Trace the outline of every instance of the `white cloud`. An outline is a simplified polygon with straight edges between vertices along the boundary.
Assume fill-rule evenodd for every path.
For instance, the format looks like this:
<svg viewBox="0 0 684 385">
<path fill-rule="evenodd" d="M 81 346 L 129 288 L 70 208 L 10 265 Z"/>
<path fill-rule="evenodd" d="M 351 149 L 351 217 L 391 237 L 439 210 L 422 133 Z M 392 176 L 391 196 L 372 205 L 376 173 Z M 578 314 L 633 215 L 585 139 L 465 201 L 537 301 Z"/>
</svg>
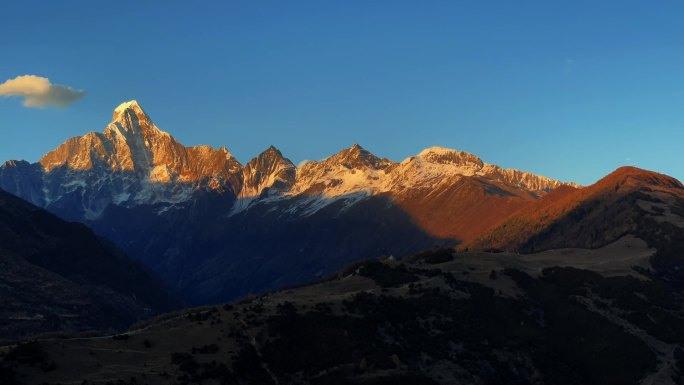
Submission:
<svg viewBox="0 0 684 385">
<path fill-rule="evenodd" d="M 9 97 L 24 97 L 23 105 L 26 107 L 39 108 L 52 106 L 59 107 L 66 107 L 84 96 L 85 92 L 82 90 L 76 90 L 65 85 L 53 84 L 46 78 L 33 75 L 24 75 L 6 81 L 0 85 L 0 96 Z"/>
</svg>

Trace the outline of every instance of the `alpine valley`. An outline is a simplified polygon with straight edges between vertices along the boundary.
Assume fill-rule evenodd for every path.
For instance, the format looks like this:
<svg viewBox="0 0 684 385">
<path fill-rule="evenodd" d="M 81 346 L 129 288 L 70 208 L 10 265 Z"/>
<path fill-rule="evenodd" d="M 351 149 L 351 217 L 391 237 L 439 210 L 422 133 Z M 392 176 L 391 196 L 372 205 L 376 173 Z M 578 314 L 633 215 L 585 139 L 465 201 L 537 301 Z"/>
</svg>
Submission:
<svg viewBox="0 0 684 385">
<path fill-rule="evenodd" d="M 70 139 L 32 165 L 24 161 L 6 161 L 0 168 L 0 187 L 67 220 L 81 222 L 112 241 L 161 277 L 187 302 L 193 304 L 216 303 L 255 293 L 318 279 L 343 267 L 351 261 L 383 255 L 401 257 L 433 246 L 451 246 L 470 241 L 559 186 L 574 187 L 549 178 L 487 164 L 473 154 L 437 147 L 429 148 L 399 163 L 375 156 L 357 144 L 321 161 L 309 162 L 297 167 L 272 146 L 243 166 L 224 146 L 216 150 L 208 146 L 186 147 L 157 127 L 135 100 L 118 105 L 106 130 Z"/>
</svg>

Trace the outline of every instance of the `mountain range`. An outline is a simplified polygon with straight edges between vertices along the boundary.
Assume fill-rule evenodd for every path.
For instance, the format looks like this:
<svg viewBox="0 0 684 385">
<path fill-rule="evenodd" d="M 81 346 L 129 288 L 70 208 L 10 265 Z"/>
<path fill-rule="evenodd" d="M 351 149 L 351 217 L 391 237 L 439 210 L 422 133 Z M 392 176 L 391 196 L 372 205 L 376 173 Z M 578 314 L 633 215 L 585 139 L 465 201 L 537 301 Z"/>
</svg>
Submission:
<svg viewBox="0 0 684 385">
<path fill-rule="evenodd" d="M 684 185 L 673 177 L 632 167 L 621 167 L 588 187 L 487 164 L 473 154 L 433 146 L 399 163 L 381 158 L 356 145 L 322 160 L 296 166 L 272 146 L 243 166 L 224 148 L 186 147 L 155 126 L 136 101 L 119 105 L 105 131 L 70 139 L 35 164 L 10 160 L 0 167 L 0 187 L 17 196 L 0 192 L 0 251 L 4 270 L 0 275 L 5 333 L 24 335 L 17 325 L 33 323 L 48 331 L 67 325 L 70 330 L 119 328 L 139 318 L 180 306 L 139 263 L 155 273 L 187 303 L 208 305 L 169 313 L 132 325 L 126 333 L 88 338 L 46 339 L 0 348 L 0 383 L 245 384 L 562 384 L 682 384 L 684 372 Z"/>
<path fill-rule="evenodd" d="M 246 294 L 309 281 L 337 270 L 353 260 L 385 254 L 400 257 L 429 247 L 454 245 L 470 241 L 521 208 L 560 187 L 574 188 L 578 186 L 516 170 L 510 170 L 486 163 L 473 154 L 437 147 L 429 148 L 400 162 L 379 158 L 357 144 L 321 161 L 310 161 L 297 167 L 272 146 L 243 166 L 225 147 L 214 149 L 208 146 L 186 147 L 157 127 L 136 101 L 118 105 L 104 131 L 71 138 L 33 164 L 23 161 L 6 161 L 0 168 L 0 187 L 68 220 L 83 222 L 156 272 L 189 303 L 221 302 Z"/>
</svg>

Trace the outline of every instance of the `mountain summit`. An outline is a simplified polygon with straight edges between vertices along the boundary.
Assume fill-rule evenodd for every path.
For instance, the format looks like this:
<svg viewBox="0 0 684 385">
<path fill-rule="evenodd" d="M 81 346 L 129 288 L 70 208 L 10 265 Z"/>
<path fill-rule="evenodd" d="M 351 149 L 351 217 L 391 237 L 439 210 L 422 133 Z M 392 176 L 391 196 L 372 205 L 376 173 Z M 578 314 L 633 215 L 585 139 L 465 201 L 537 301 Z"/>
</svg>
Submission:
<svg viewBox="0 0 684 385">
<path fill-rule="evenodd" d="M 6 189 L 44 207 L 55 207 L 58 212 L 62 209 L 79 208 L 80 212 L 66 217 L 76 219 L 82 217 L 91 219 L 99 216 L 106 207 L 111 204 L 128 206 L 140 204 L 174 204 L 187 201 L 197 190 L 206 189 L 222 190 L 226 186 L 239 189 L 239 177 L 242 166 L 225 148 L 215 149 L 208 146 L 185 147 L 169 134 L 159 129 L 135 100 L 120 105 L 114 110 L 112 122 L 108 124 L 102 133 L 90 132 L 82 136 L 72 138 L 42 157 L 39 162 L 43 173 L 29 182 L 21 182 L 22 186 L 2 184 Z M 14 173 L 10 163 L 3 167 L 1 179 L 7 179 Z"/>
<path fill-rule="evenodd" d="M 389 167 L 394 163 L 386 159 L 377 157 L 362 147 L 358 144 L 355 144 L 351 147 L 343 150 L 327 159 L 326 160 L 326 164 L 341 165 L 349 169 L 355 169 L 370 168 L 378 170 L 382 170 Z"/>
<path fill-rule="evenodd" d="M 132 172 L 152 182 L 198 182 L 214 177 L 225 178 L 232 172 L 236 172 L 240 165 L 225 148 L 215 150 L 207 146 L 185 147 L 170 135 L 157 127 L 136 101 L 131 101 L 122 104 L 114 110 L 112 122 L 106 127 L 103 133 L 91 132 L 83 136 L 70 139 L 56 149 L 45 155 L 40 161 L 46 172 L 50 172 L 56 168 L 64 166 L 71 170 L 89 170 L 99 167 L 108 168 L 116 172 Z"/>
<path fill-rule="evenodd" d="M 290 160 L 284 157 L 280 151 L 272 145 L 269 148 L 250 161 L 244 168 L 243 173 L 243 182 L 239 197 L 247 198 L 257 196 L 268 189 L 273 189 L 284 190 L 289 188 L 294 184 L 296 177 L 296 168 Z"/>
<path fill-rule="evenodd" d="M 124 102 L 117 106 L 113 112 L 112 121 L 118 121 L 120 117 L 128 111 L 134 114 L 140 119 L 148 118 L 147 114 L 144 111 L 137 101 L 138 100 L 132 100 L 130 101 Z"/>
</svg>

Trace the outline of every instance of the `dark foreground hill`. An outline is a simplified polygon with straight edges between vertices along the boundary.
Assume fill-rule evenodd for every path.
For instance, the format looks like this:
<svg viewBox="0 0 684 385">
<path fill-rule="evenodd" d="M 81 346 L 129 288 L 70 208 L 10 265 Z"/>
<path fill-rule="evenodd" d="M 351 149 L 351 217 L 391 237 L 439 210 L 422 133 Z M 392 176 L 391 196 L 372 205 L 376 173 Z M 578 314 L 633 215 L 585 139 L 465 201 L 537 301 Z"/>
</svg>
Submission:
<svg viewBox="0 0 684 385">
<path fill-rule="evenodd" d="M 98 237 L 82 224 L 65 222 L 54 215 L 6 192 L 0 190 L 0 340 L 9 340 L 37 333 L 52 332 L 70 332 L 124 328 L 135 321 L 178 306 L 176 300 L 148 273 L 139 265 L 107 241 Z"/>
<path fill-rule="evenodd" d="M 399 262 L 393 260 L 364 262 L 353 265 L 330 280 L 256 297 L 249 297 L 231 305 L 194 309 L 166 315 L 137 326 L 128 333 L 109 337 L 31 342 L 3 350 L 4 384 L 66 384 L 531 384 L 576 385 L 673 384 L 684 382 L 684 319 L 681 313 L 684 303 L 680 293 L 665 281 L 648 275 L 656 250 L 630 234 L 601 249 L 563 249 L 528 255 L 504 253 L 452 253 L 449 249 L 427 252 Z"/>
</svg>

